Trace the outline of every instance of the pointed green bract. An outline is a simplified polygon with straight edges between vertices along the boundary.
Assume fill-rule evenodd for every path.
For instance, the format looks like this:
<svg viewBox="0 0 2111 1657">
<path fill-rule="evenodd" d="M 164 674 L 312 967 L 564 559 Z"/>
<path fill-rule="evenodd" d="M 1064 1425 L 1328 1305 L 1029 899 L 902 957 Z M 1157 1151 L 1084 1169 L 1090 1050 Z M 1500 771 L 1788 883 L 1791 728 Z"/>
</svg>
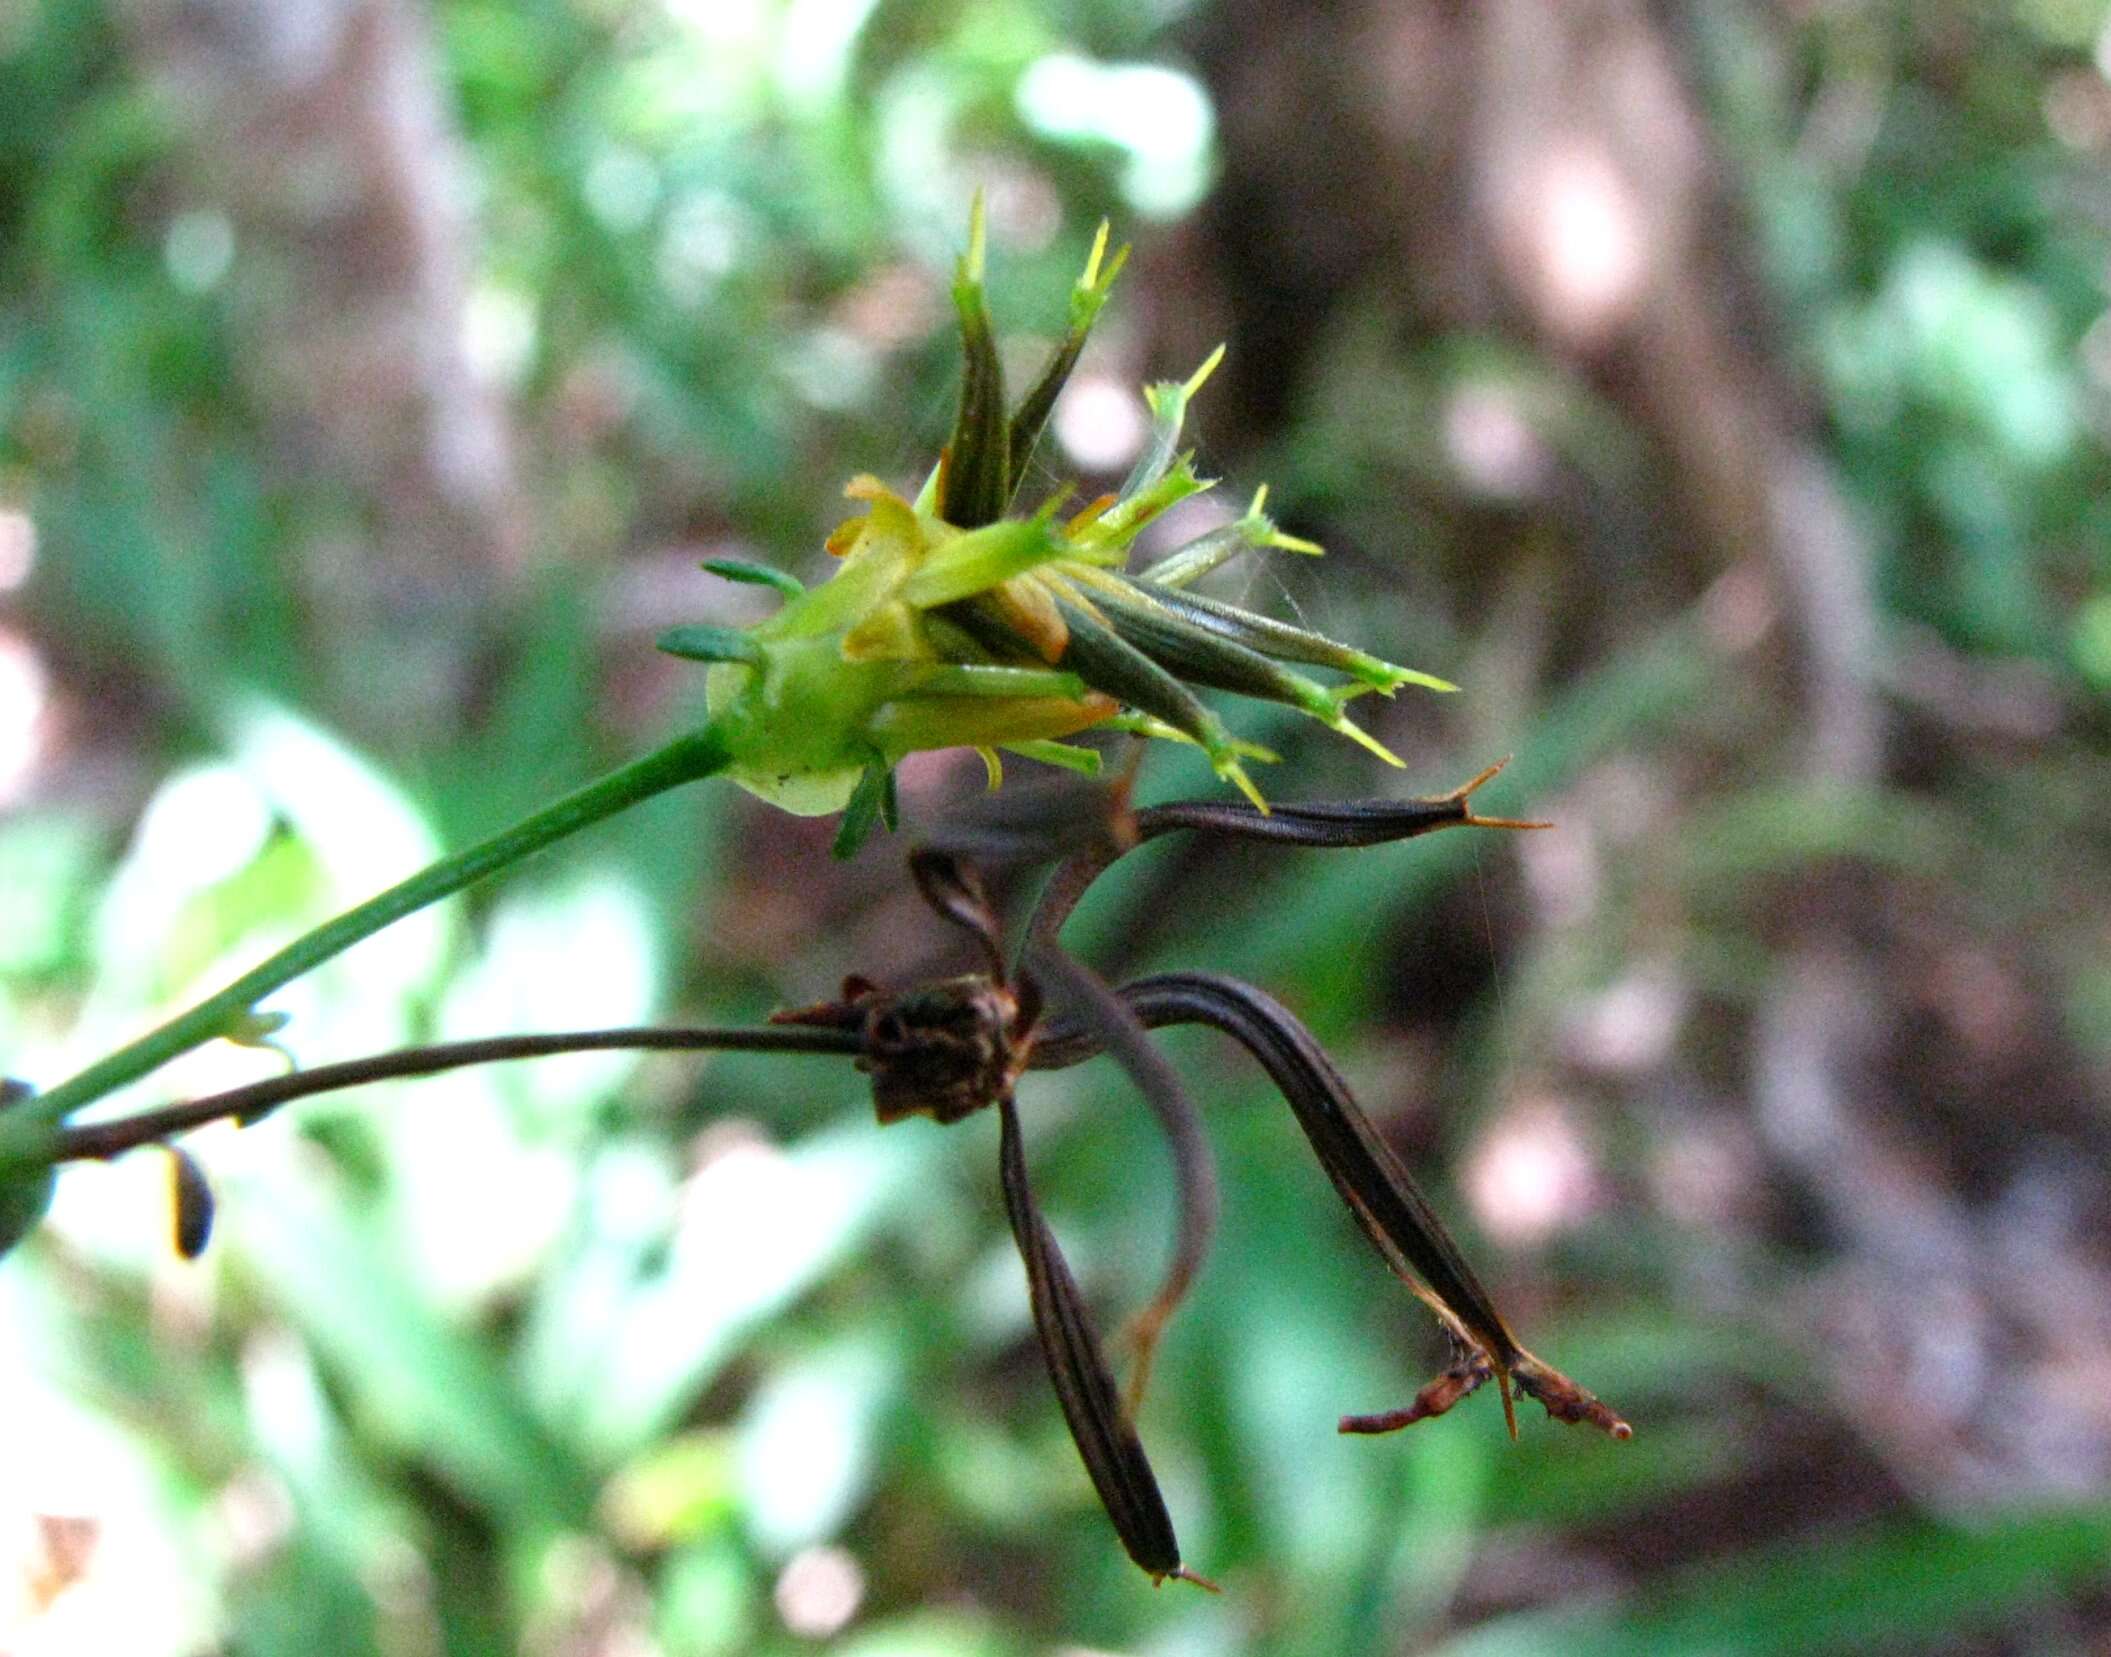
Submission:
<svg viewBox="0 0 2111 1657">
<path fill-rule="evenodd" d="M 1088 776 L 1097 776 L 1103 768 L 1102 757 L 1097 751 L 1071 744 L 1048 740 L 1002 744 L 1004 750 L 1053 766 Z"/>
<path fill-rule="evenodd" d="M 665 653 L 692 660 L 715 663 L 726 662 L 760 663 L 764 658 L 763 646 L 748 634 L 737 629 L 699 624 L 691 624 L 673 628 L 662 634 L 656 642 L 656 648 Z"/>
<path fill-rule="evenodd" d="M 738 583 L 767 586 L 790 598 L 802 596 L 806 589 L 804 583 L 788 573 L 760 564 L 736 558 L 715 558 L 704 560 L 700 567 L 707 572 Z"/>
<path fill-rule="evenodd" d="M 1271 549 L 1285 550 L 1316 557 L 1324 550 L 1315 542 L 1283 533 L 1263 511 L 1268 491 L 1265 485 L 1259 487 L 1246 514 L 1175 550 L 1143 572 L 1143 578 L 1161 587 L 1183 588 L 1244 551 Z"/>
<path fill-rule="evenodd" d="M 1016 407 L 1009 425 L 1010 476 L 1015 493 L 1025 475 L 1035 447 L 1129 253 L 1125 244 L 1107 260 L 1105 256 L 1110 226 L 1102 220 L 1084 271 L 1071 294 L 1069 326 L 1038 380 Z"/>
<path fill-rule="evenodd" d="M 1160 382 L 1146 388 L 1145 399 L 1154 419 L 1144 449 L 1118 493 L 1123 500 L 1138 496 L 1153 485 L 1174 463 L 1187 409 L 1193 398 L 1221 362 L 1227 348 L 1220 343 L 1185 382 Z"/>
</svg>

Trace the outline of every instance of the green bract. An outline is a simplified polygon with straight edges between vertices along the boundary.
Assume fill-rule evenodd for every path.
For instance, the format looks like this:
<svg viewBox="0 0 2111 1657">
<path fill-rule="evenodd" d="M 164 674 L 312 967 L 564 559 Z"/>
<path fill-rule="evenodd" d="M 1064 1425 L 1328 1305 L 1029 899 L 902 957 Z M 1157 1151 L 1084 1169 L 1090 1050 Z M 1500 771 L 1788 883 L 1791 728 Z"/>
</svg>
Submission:
<svg viewBox="0 0 2111 1657">
<path fill-rule="evenodd" d="M 1397 765 L 1395 757 L 1348 719 L 1343 704 L 1366 691 L 1454 687 L 1319 635 L 1184 590 L 1240 550 L 1272 547 L 1313 555 L 1319 547 L 1281 532 L 1264 513 L 1265 489 L 1245 514 L 1133 575 L 1125 569 L 1138 534 L 1169 505 L 1210 488 L 1178 443 L 1187 405 L 1223 355 L 1220 347 L 1189 380 L 1147 389 L 1153 424 L 1144 452 L 1120 490 L 1064 517 L 1065 489 L 1028 516 L 1010 515 L 1029 458 L 1127 253 L 1107 259 L 1104 224 L 1071 299 L 1069 325 L 1048 366 L 1015 409 L 1008 406 L 984 289 L 984 225 L 979 199 L 953 290 L 967 362 L 954 435 L 914 503 L 863 476 L 845 492 L 866 507 L 827 540 L 839 563 L 830 581 L 808 591 L 774 573 L 719 562 L 718 573 L 787 591 L 784 608 L 752 629 L 676 628 L 660 648 L 709 663 L 708 709 L 730 752 L 729 775 L 753 792 L 797 814 L 850 810 L 844 841 L 853 844 L 891 804 L 890 769 L 907 752 L 960 745 L 981 749 L 996 780 L 999 749 L 1089 772 L 1098 755 L 1058 740 L 1100 726 L 1199 744 L 1220 776 L 1262 804 L 1242 761 L 1274 757 L 1233 737 L 1195 691 L 1212 688 L 1290 705 Z M 1316 668 L 1346 681 L 1327 685 L 1297 669 Z"/>
</svg>

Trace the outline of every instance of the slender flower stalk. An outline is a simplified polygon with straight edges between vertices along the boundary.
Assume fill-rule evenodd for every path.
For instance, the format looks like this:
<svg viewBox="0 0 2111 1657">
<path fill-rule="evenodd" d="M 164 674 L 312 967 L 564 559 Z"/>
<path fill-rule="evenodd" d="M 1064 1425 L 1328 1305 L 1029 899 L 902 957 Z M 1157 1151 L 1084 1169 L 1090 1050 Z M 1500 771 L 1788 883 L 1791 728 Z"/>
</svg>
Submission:
<svg viewBox="0 0 2111 1657">
<path fill-rule="evenodd" d="M 742 1052 L 850 1056 L 862 1050 L 857 1036 L 837 1031 L 647 1026 L 502 1036 L 421 1045 L 357 1059 L 303 1069 L 122 1118 L 66 1127 L 57 1138 L 58 1160 L 108 1159 L 220 1120 L 250 1126 L 288 1103 L 388 1081 L 420 1078 L 486 1064 L 591 1052 Z"/>
</svg>

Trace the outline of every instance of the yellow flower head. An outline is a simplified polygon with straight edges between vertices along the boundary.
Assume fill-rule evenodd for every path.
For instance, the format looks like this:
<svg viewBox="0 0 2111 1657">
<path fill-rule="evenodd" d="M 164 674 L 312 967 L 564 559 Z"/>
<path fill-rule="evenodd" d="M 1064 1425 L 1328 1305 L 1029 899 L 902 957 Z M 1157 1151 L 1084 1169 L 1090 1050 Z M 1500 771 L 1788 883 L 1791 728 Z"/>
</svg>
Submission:
<svg viewBox="0 0 2111 1657">
<path fill-rule="evenodd" d="M 1274 757 L 1234 738 L 1195 692 L 1203 687 L 1289 704 L 1394 764 L 1400 763 L 1342 711 L 1352 696 L 1414 684 L 1445 691 L 1453 686 L 1318 635 L 1188 591 L 1191 582 L 1243 550 L 1269 547 L 1316 555 L 1319 547 L 1282 533 L 1264 513 L 1265 488 L 1245 514 L 1133 575 L 1125 569 L 1137 535 L 1171 504 L 1209 488 L 1178 443 L 1188 404 L 1223 355 L 1221 346 L 1188 380 L 1148 388 L 1152 425 L 1146 449 L 1119 490 L 1064 516 L 1065 490 L 1026 518 L 1009 515 L 1028 460 L 1128 251 L 1107 258 L 1104 224 L 1070 300 L 1069 326 L 1044 372 L 1009 413 L 984 290 L 984 222 L 979 198 L 953 290 L 967 361 L 954 435 L 914 503 L 861 476 L 845 492 L 865 508 L 828 537 L 839 562 L 830 580 L 810 590 L 775 572 L 721 561 L 707 568 L 780 588 L 789 602 L 753 629 L 676 628 L 661 648 L 712 663 L 707 700 L 733 755 L 729 775 L 757 794 L 802 815 L 846 810 L 845 846 L 891 812 L 891 768 L 907 752 L 972 745 L 997 773 L 997 749 L 1090 772 L 1098 755 L 1059 740 L 1096 727 L 1197 743 L 1218 773 L 1261 804 L 1242 762 Z M 1298 669 L 1318 668 L 1346 681 L 1328 686 Z"/>
</svg>

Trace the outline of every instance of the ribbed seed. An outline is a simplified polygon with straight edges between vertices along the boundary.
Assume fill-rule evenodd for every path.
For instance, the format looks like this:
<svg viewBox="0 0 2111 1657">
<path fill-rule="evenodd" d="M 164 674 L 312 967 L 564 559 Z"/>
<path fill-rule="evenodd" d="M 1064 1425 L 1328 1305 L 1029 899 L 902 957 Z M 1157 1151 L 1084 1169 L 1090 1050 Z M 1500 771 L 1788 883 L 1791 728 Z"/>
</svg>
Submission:
<svg viewBox="0 0 2111 1657">
<path fill-rule="evenodd" d="M 1291 1107 L 1326 1172 L 1370 1241 L 1409 1286 L 1425 1285 L 1442 1309 L 1488 1352 L 1500 1375 L 1523 1355 L 1486 1292 L 1409 1173 L 1360 1110 L 1342 1077 L 1309 1031 L 1288 1010 L 1254 987 L 1215 974 L 1161 974 L 1124 987 L 1120 993 L 1147 1028 L 1180 1023 L 1205 1023 L 1237 1039 L 1263 1067 Z M 1036 1048 L 1036 1064 L 1073 1059 L 1051 1035 Z"/>
<path fill-rule="evenodd" d="M 1155 1580 L 1182 1573 L 1180 1553 L 1170 1517 L 1141 1443 L 1127 1419 L 1084 1310 L 1081 1294 L 1032 1196 L 1026 1173 L 1021 1132 L 1013 1100 L 1000 1099 L 1000 1175 L 1007 1215 L 1028 1274 L 1031 1307 L 1037 1335 L 1061 1409 L 1094 1486 L 1128 1553 Z"/>
</svg>

